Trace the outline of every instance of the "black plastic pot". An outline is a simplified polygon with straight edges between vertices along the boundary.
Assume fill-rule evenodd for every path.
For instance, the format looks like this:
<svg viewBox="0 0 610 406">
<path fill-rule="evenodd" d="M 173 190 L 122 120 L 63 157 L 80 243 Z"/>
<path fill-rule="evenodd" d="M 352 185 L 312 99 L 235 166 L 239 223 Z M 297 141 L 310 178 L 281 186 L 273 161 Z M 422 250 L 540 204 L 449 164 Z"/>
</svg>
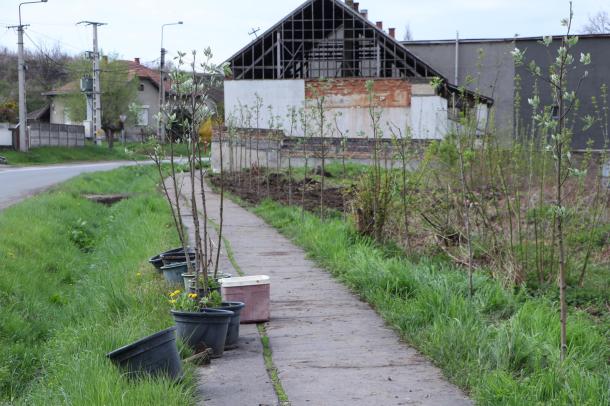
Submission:
<svg viewBox="0 0 610 406">
<path fill-rule="evenodd" d="M 188 271 L 188 266 L 186 262 L 178 262 L 176 263 L 169 264 L 161 267 L 165 280 L 173 284 L 183 284 L 182 274 Z M 195 267 L 195 263 L 193 262 L 191 267 Z"/>
<path fill-rule="evenodd" d="M 183 254 L 184 249 L 181 247 L 177 248 L 175 248 L 156 255 L 152 257 L 149 259 L 149 263 L 155 267 L 160 273 L 161 271 L 161 267 L 164 265 L 161 256 L 164 255 L 171 255 L 176 254 L 182 252 L 183 258 L 184 256 L 184 252 Z"/>
<path fill-rule="evenodd" d="M 186 256 L 183 249 L 179 249 L 181 250 L 171 252 L 167 252 L 160 254 L 160 258 L 164 266 L 165 265 L 169 265 L 175 263 L 186 262 Z M 189 259 L 193 262 L 196 258 L 196 253 L 189 250 Z"/>
<path fill-rule="evenodd" d="M 227 336 L 225 344 L 225 349 L 228 350 L 232 349 L 237 348 L 239 336 L 240 316 L 241 311 L 245 305 L 243 302 L 222 302 L 221 308 L 220 306 L 219 309 L 231 311 L 234 313 L 230 321 L 227 333 Z"/>
<path fill-rule="evenodd" d="M 154 266 L 157 271 L 161 272 L 160 269 L 163 265 L 160 255 L 156 255 L 152 257 L 151 257 L 148 262 L 152 265 Z"/>
<path fill-rule="evenodd" d="M 205 348 L 212 348 L 214 359 L 223 355 L 229 324 L 233 315 L 232 311 L 216 309 L 205 309 L 200 312 L 185 312 L 172 310 L 171 312 L 176 323 L 177 333 L 178 337 L 185 341 L 188 345 L 196 350 L 201 350 Z"/>
<path fill-rule="evenodd" d="M 181 379 L 183 375 L 181 361 L 176 344 L 176 327 L 174 326 L 161 331 L 113 351 L 107 354 L 107 357 L 120 368 L 128 372 L 129 375 L 135 377 L 148 374 L 153 376 L 166 375 L 173 379 Z"/>
</svg>

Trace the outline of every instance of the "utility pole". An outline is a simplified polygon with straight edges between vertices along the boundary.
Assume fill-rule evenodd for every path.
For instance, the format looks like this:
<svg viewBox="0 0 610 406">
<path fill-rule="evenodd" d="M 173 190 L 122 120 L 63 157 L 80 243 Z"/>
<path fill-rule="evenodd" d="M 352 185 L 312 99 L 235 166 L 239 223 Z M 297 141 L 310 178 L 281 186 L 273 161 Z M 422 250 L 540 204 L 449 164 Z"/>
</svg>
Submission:
<svg viewBox="0 0 610 406">
<path fill-rule="evenodd" d="M 166 26 L 177 25 L 182 25 L 184 21 L 177 21 L 177 22 L 162 24 L 161 29 L 161 46 L 159 76 L 159 112 L 157 136 L 159 142 L 164 143 L 165 141 L 165 124 L 166 114 L 164 110 L 165 94 L 165 78 L 164 74 L 165 62 L 165 55 L 167 51 L 163 46 L 164 33 L 164 29 Z"/>
<path fill-rule="evenodd" d="M 17 28 L 18 32 L 18 76 L 19 98 L 19 150 L 26 153 L 29 149 L 29 141 L 27 137 L 27 114 L 26 97 L 25 74 L 24 49 L 23 35 L 24 27 L 21 22 Z"/>
<path fill-rule="evenodd" d="M 82 21 L 76 24 L 81 24 L 90 25 L 93 30 L 93 52 L 89 55 L 93 62 L 93 91 L 92 104 L 93 116 L 92 114 L 93 123 L 92 127 L 94 140 L 96 145 L 101 145 L 101 142 L 98 138 L 98 134 L 102 126 L 102 107 L 101 103 L 100 66 L 100 56 L 98 46 L 98 40 L 97 27 L 99 26 L 106 25 L 106 23 L 87 21 Z"/>
<path fill-rule="evenodd" d="M 164 76 L 165 58 L 166 50 L 161 46 L 160 64 L 159 75 L 160 73 L 159 94 L 159 111 L 158 130 L 158 134 L 157 132 L 159 142 L 163 142 L 165 138 L 165 118 L 164 107 L 165 95 Z"/>
<path fill-rule="evenodd" d="M 29 141 L 27 131 L 27 110 L 26 101 L 25 68 L 23 33 L 26 25 L 22 25 L 21 12 L 21 6 L 25 4 L 44 3 L 48 0 L 35 1 L 23 2 L 19 4 L 19 25 L 15 27 L 15 26 L 8 28 L 17 28 L 18 34 L 18 79 L 19 101 L 19 150 L 26 153 L 29 149 Z"/>
</svg>

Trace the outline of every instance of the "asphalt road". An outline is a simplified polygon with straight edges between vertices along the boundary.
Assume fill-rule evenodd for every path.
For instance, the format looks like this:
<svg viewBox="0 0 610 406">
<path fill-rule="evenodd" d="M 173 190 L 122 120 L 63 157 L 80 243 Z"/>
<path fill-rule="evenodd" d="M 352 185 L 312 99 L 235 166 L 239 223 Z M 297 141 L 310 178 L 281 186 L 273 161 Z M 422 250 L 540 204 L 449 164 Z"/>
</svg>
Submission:
<svg viewBox="0 0 610 406">
<path fill-rule="evenodd" d="M 121 162 L 88 163 L 78 164 L 64 164 L 44 166 L 18 167 L 6 167 L 0 166 L 0 210 L 16 203 L 32 195 L 40 192 L 56 184 L 64 181 L 81 174 L 91 172 L 111 170 L 123 166 L 134 165 L 134 162 L 125 161 Z"/>
</svg>

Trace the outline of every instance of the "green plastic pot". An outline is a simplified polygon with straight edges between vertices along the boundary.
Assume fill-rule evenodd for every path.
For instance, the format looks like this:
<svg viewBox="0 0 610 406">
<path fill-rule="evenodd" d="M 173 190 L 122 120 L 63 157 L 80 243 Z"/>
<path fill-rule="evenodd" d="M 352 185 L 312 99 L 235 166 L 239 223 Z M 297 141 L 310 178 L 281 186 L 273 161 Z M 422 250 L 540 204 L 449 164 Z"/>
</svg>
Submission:
<svg viewBox="0 0 610 406">
<path fill-rule="evenodd" d="M 187 262 L 177 262 L 179 263 L 174 263 L 160 267 L 167 282 L 174 284 L 183 284 L 182 274 L 188 270 Z M 196 263 L 192 262 L 192 267 L 195 267 Z"/>
</svg>

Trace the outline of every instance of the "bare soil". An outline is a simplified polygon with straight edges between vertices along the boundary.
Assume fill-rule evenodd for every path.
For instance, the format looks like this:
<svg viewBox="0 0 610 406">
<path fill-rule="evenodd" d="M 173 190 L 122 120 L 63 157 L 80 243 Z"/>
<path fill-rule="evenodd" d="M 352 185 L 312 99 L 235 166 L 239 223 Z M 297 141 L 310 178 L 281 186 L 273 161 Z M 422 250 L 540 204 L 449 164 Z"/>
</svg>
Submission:
<svg viewBox="0 0 610 406">
<path fill-rule="evenodd" d="M 249 172 L 243 172 L 239 174 L 225 174 L 223 183 L 226 189 L 249 203 L 256 204 L 267 198 L 283 203 L 301 206 L 310 211 L 319 211 L 321 202 L 321 181 L 308 177 L 299 181 L 294 180 L 290 182 L 288 177 L 281 173 L 269 173 L 268 178 L 268 185 L 266 175 Z M 351 193 L 343 187 L 325 187 L 323 195 L 325 208 L 344 212 Z M 218 188 L 221 184 L 221 178 L 218 174 L 211 177 L 212 183 Z"/>
</svg>

